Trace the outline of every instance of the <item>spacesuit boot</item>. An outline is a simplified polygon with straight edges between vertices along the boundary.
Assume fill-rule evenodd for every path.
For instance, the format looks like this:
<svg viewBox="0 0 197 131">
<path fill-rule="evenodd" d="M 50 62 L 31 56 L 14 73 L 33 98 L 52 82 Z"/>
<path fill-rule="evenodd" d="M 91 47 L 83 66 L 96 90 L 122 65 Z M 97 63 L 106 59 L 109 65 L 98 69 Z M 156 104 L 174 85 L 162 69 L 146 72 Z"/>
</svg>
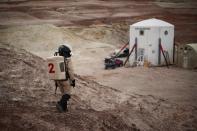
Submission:
<svg viewBox="0 0 197 131">
<path fill-rule="evenodd" d="M 56 106 L 59 112 L 64 112 L 68 111 L 67 107 L 67 103 L 70 98 L 70 95 L 66 94 L 64 94 L 61 99 L 61 100 L 57 102 Z"/>
</svg>

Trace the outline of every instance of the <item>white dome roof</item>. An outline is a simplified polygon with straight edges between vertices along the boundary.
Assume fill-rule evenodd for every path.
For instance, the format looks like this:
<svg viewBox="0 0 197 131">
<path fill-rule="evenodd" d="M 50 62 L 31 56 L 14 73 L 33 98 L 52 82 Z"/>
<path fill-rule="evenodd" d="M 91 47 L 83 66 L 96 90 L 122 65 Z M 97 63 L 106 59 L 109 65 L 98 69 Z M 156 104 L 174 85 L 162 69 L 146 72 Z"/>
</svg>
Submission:
<svg viewBox="0 0 197 131">
<path fill-rule="evenodd" d="M 166 26 L 170 27 L 168 26 L 173 27 L 175 26 L 169 23 L 158 19 L 152 18 L 153 19 L 149 19 L 138 22 L 130 26 L 135 26 L 140 27 L 138 26 L 145 27 L 151 27 L 149 26 L 154 27 L 158 27 L 165 26 L 166 28 Z"/>
</svg>

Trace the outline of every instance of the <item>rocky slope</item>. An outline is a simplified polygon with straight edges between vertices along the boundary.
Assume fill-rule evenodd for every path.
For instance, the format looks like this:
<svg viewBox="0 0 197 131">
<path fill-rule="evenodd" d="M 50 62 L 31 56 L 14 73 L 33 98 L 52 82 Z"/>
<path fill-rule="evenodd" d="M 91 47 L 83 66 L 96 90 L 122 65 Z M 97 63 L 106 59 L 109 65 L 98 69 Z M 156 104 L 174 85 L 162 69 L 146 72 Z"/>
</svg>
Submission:
<svg viewBox="0 0 197 131">
<path fill-rule="evenodd" d="M 1 44 L 0 50 L 1 64 L 0 71 L 1 69 L 0 86 L 0 117 L 0 126 L 1 130 L 66 130 L 79 130 L 93 130 L 91 129 L 100 130 L 119 130 L 120 127 L 126 130 L 135 130 L 135 128 L 127 125 L 120 119 L 115 116 L 109 112 L 102 111 L 100 112 L 93 110 L 76 96 L 74 96 L 71 103 L 72 107 L 68 113 L 62 114 L 58 113 L 55 108 L 55 101 L 58 100 L 59 94 L 56 97 L 54 94 L 53 83 L 47 78 L 44 62 L 41 58 L 35 56 L 24 51 L 5 44 Z M 79 79 L 82 83 L 84 82 Z"/>
<path fill-rule="evenodd" d="M 114 89 L 99 84 L 87 78 L 76 75 L 77 87 L 73 89 L 73 95 L 69 105 L 69 112 L 61 114 L 56 111 L 55 104 L 61 94 L 54 95 L 54 83 L 48 79 L 45 67 L 45 61 L 39 57 L 33 55 L 24 50 L 6 44 L 0 43 L 0 60 L 1 58 L 0 74 L 0 130 L 53 130 L 58 131 L 69 130 L 74 131 L 78 130 L 89 131 L 93 130 L 98 131 L 112 130 L 115 131 L 123 130 L 127 131 L 146 130 L 196 130 L 197 128 L 197 114 L 197 107 L 180 107 L 177 105 L 170 103 L 166 100 L 152 96 L 146 96 L 135 94 L 126 94 Z"/>
</svg>

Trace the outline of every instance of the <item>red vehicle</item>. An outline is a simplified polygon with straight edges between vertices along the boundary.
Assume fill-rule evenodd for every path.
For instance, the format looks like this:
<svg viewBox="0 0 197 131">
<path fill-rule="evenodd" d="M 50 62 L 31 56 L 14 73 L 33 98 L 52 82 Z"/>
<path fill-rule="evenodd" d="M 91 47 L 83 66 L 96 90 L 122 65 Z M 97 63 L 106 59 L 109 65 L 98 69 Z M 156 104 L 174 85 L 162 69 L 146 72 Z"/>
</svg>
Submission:
<svg viewBox="0 0 197 131">
<path fill-rule="evenodd" d="M 108 68 L 115 69 L 116 67 L 120 67 L 123 66 L 123 61 L 119 59 L 115 58 L 105 58 L 105 69 L 110 69 Z"/>
</svg>

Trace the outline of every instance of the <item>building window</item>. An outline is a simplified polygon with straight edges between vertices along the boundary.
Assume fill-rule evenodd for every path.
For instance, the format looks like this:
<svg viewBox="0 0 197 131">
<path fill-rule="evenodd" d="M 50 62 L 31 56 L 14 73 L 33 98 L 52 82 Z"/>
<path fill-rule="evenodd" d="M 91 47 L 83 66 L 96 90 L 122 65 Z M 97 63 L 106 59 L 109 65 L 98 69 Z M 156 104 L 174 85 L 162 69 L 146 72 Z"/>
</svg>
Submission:
<svg viewBox="0 0 197 131">
<path fill-rule="evenodd" d="M 167 30 L 163 33 L 166 35 L 168 35 L 168 31 Z"/>
<path fill-rule="evenodd" d="M 139 32 L 140 36 L 143 36 L 144 34 L 144 30 L 140 30 Z"/>
</svg>

